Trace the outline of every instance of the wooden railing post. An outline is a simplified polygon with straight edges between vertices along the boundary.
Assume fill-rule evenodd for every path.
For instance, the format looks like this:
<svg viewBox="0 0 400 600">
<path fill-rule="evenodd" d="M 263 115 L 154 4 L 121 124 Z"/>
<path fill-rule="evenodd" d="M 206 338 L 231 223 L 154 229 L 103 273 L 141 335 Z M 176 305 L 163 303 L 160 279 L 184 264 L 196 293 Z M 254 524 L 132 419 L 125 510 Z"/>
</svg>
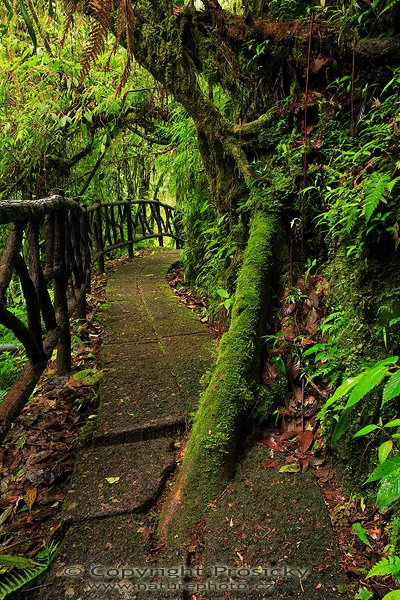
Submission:
<svg viewBox="0 0 400 600">
<path fill-rule="evenodd" d="M 67 293 L 68 287 L 68 276 L 66 270 L 65 252 L 66 250 L 65 227 L 66 211 L 63 207 L 56 211 L 55 226 L 54 263 L 55 276 L 54 285 L 54 301 L 58 327 L 62 330 L 59 339 L 57 353 L 57 375 L 63 375 L 69 372 L 71 368 L 71 338 L 69 326 L 69 319 Z"/>
<path fill-rule="evenodd" d="M 97 252 L 99 253 L 98 262 L 100 271 L 103 273 L 105 272 L 104 257 L 104 242 L 102 226 L 102 218 L 101 205 L 96 210 L 96 222 L 97 226 L 96 231 L 96 242 Z"/>
<path fill-rule="evenodd" d="M 127 231 L 127 235 L 129 243 L 128 244 L 128 252 L 129 258 L 133 258 L 134 256 L 133 239 L 133 233 L 132 210 L 132 205 L 129 201 L 126 205 L 126 209 Z"/>
<path fill-rule="evenodd" d="M 162 231 L 162 222 L 161 218 L 160 205 L 157 203 L 155 206 L 155 219 L 157 224 L 158 232 L 159 233 L 163 232 Z M 158 240 L 160 247 L 164 247 L 164 240 L 162 235 L 158 237 Z"/>
</svg>

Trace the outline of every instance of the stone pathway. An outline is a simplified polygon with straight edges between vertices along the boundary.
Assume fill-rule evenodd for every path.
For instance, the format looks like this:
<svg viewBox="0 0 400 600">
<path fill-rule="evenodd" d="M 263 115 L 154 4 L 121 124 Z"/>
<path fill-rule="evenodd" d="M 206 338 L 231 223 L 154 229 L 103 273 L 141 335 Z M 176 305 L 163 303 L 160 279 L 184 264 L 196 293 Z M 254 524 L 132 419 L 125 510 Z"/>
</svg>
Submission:
<svg viewBox="0 0 400 600">
<path fill-rule="evenodd" d="M 116 597 L 136 598 L 130 591 L 107 592 L 90 589 L 98 581 L 86 579 L 92 564 L 111 568 L 123 564 L 145 566 L 150 541 L 142 531 L 144 514 L 154 506 L 175 466 L 174 437 L 184 431 L 189 416 L 196 408 L 201 389 L 200 378 L 213 363 L 216 348 L 204 326 L 173 294 L 165 280 L 169 266 L 180 258 L 178 251 L 164 251 L 135 259 L 121 266 L 107 284 L 108 309 L 107 334 L 102 349 L 102 366 L 109 370 L 100 388 L 100 405 L 97 428 L 92 448 L 83 450 L 78 456 L 70 488 L 63 506 L 63 522 L 67 530 L 59 555 L 41 598 L 59 600 L 66 598 L 97 599 Z M 172 564 L 183 564 L 183 557 L 173 552 L 171 556 Z"/>
<path fill-rule="evenodd" d="M 349 597 L 341 583 L 339 552 L 334 539 L 329 517 L 318 488 L 311 474 L 286 474 L 262 467 L 270 450 L 253 442 L 239 463 L 235 479 L 214 505 L 195 545 L 185 549 L 169 549 L 162 546 L 147 526 L 146 516 L 158 499 L 175 467 L 174 436 L 184 430 L 188 416 L 196 407 L 200 390 L 199 378 L 213 363 L 214 345 L 204 328 L 192 313 L 175 298 L 165 281 L 168 268 L 179 257 L 177 252 L 165 251 L 133 260 L 120 267 L 108 283 L 108 311 L 107 336 L 102 353 L 103 367 L 110 369 L 100 389 L 101 400 L 97 430 L 92 447 L 80 453 L 63 510 L 65 535 L 58 558 L 40 595 L 40 600 L 81 600 L 170 598 L 178 600 L 222 598 L 231 600 L 294 598 L 330 600 Z"/>
</svg>

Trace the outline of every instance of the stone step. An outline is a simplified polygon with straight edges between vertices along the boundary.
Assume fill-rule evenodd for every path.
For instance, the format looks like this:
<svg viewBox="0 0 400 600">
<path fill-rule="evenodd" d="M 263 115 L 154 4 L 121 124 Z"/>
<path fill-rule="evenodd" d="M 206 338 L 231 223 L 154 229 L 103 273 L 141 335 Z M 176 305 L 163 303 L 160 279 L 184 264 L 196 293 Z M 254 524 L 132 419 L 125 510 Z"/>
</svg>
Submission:
<svg viewBox="0 0 400 600">
<path fill-rule="evenodd" d="M 134 443 L 91 448 L 80 453 L 76 462 L 71 483 L 63 505 L 63 519 L 66 524 L 76 523 L 128 513 L 143 513 L 152 506 L 160 494 L 168 477 L 173 471 L 175 463 L 172 440 L 163 438 Z"/>
<path fill-rule="evenodd" d="M 218 580 L 243 585 L 243 592 L 229 594 L 230 599 L 252 600 L 258 596 L 270 599 L 286 598 L 314 600 L 337 600 L 348 598 L 340 575 L 339 551 L 334 537 L 329 515 L 312 473 L 279 473 L 275 468 L 265 468 L 265 461 L 270 458 L 270 449 L 262 445 L 255 445 L 238 465 L 236 477 L 209 515 L 204 531 L 204 550 L 203 563 L 206 569 L 211 570 L 217 565 L 230 567 L 231 571 L 219 569 Z M 222 597 L 212 591 L 206 596 L 207 600 Z"/>
</svg>

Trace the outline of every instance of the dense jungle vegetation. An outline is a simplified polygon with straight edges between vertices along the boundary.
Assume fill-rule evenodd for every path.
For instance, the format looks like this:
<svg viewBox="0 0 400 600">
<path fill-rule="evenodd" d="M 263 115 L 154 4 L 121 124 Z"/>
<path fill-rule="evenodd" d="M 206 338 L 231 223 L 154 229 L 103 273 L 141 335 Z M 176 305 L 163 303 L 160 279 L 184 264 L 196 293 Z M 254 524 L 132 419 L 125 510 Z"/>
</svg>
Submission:
<svg viewBox="0 0 400 600">
<path fill-rule="evenodd" d="M 184 536 L 189 524 L 195 525 L 209 502 L 221 493 L 233 470 L 244 424 L 274 422 L 289 384 L 318 395 L 319 421 L 325 449 L 339 465 L 345 485 L 354 490 L 357 479 L 369 482 L 357 493 L 375 498 L 380 510 L 389 512 L 392 533 L 391 558 L 383 558 L 382 572 L 400 575 L 400 457 L 399 452 L 400 328 L 399 244 L 400 140 L 400 3 L 396 0 L 301 0 L 237 2 L 149 0 L 70 0 L 63 3 L 3 0 L 0 36 L 0 199 L 42 199 L 54 186 L 90 205 L 97 199 L 151 198 L 177 205 L 184 233 L 183 261 L 186 280 L 208 297 L 208 318 L 224 323 L 218 363 L 200 402 L 181 471 L 166 503 L 161 528 L 166 536 Z M 2 355 L 2 395 L 18 366 L 12 357 Z M 300 331 L 297 322 L 308 306 L 308 320 Z M 19 289 L 8 299 L 18 311 Z"/>
</svg>

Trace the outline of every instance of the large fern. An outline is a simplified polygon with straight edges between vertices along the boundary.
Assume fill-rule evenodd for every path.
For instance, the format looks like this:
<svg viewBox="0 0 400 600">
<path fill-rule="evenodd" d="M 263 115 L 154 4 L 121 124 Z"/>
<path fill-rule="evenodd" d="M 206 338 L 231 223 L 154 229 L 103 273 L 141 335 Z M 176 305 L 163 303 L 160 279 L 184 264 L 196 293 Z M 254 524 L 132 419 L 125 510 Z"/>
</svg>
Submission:
<svg viewBox="0 0 400 600">
<path fill-rule="evenodd" d="M 381 201 L 382 202 L 387 203 L 387 198 L 400 178 L 392 179 L 392 176 L 388 173 L 373 172 L 365 182 L 365 196 L 364 213 L 367 224 Z"/>
<path fill-rule="evenodd" d="M 91 22 L 89 35 L 83 55 L 82 62 L 82 78 L 86 76 L 89 72 L 91 64 L 96 60 L 103 50 L 106 38 L 109 32 L 111 23 L 112 5 L 111 0 L 87 0 L 86 5 L 86 11 L 90 18 Z"/>
<path fill-rule="evenodd" d="M 82 68 L 81 75 L 82 79 L 89 73 L 91 65 L 98 57 L 104 49 L 106 39 L 111 28 L 113 12 L 116 16 L 116 39 L 113 52 L 115 52 L 124 37 L 127 54 L 127 58 L 123 74 L 117 88 L 118 95 L 129 78 L 133 53 L 133 34 L 136 20 L 134 13 L 133 3 L 129 0 L 120 0 L 117 8 L 112 0 L 63 0 L 66 12 L 66 21 L 62 43 L 64 43 L 74 18 L 74 14 L 78 11 L 86 13 L 90 19 L 90 31 L 81 62 Z M 110 64 L 108 60 L 106 67 Z"/>
<path fill-rule="evenodd" d="M 36 558 L 36 561 L 28 561 L 31 562 L 36 562 L 35 566 L 31 566 L 17 571 L 6 572 L 0 576 L 0 600 L 4 600 L 8 596 L 12 594 L 31 583 L 46 571 L 52 562 L 57 552 L 58 545 L 52 542 L 49 546 L 45 546 L 44 550 L 39 553 Z M 15 561 L 9 560 L 13 557 L 7 557 L 7 563 L 9 564 L 13 562 L 17 565 L 21 563 L 21 557 L 14 557 Z"/>
</svg>

